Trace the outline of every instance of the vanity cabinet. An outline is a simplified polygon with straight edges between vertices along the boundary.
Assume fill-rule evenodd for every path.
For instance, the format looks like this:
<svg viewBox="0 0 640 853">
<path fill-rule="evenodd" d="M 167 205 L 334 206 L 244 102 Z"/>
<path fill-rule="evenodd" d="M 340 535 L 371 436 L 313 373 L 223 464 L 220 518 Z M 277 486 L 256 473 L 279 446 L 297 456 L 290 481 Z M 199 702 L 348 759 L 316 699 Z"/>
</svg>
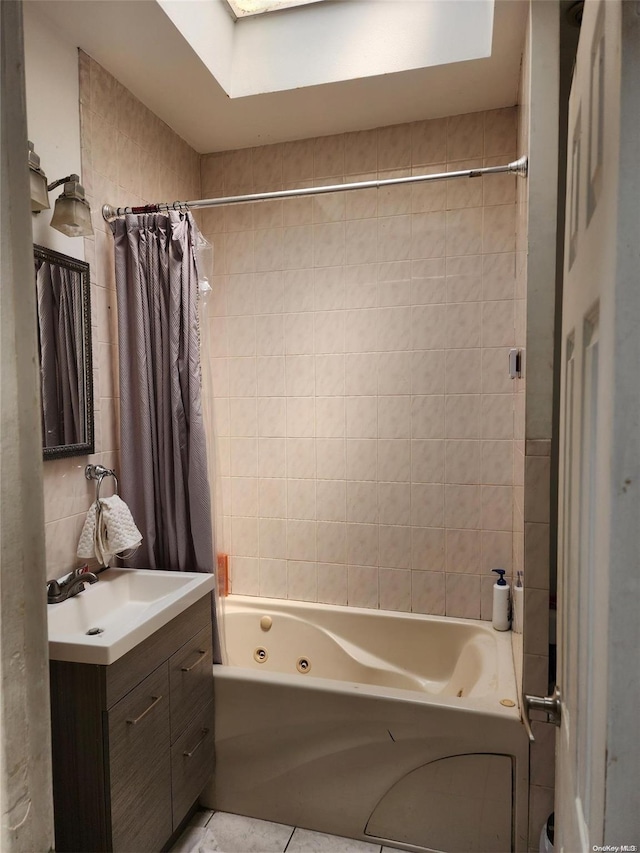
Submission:
<svg viewBox="0 0 640 853">
<path fill-rule="evenodd" d="M 210 600 L 208 594 L 115 662 L 107 666 L 59 661 L 50 661 L 55 829 L 57 851 L 114 851 L 118 853 L 155 853 L 165 848 L 183 822 L 212 773 L 214 761 L 212 648 Z"/>
</svg>

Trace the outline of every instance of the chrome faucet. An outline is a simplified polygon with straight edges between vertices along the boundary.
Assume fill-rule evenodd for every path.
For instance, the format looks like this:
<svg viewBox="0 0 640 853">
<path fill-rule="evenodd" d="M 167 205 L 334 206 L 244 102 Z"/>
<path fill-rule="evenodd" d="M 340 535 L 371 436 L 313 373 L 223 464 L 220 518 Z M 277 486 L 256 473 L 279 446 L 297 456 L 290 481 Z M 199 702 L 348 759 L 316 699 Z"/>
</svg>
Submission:
<svg viewBox="0 0 640 853">
<path fill-rule="evenodd" d="M 93 584 L 99 581 L 96 574 L 82 569 L 76 569 L 61 579 L 54 579 L 47 582 L 47 604 L 59 603 L 80 593 L 84 588 L 85 583 Z"/>
</svg>

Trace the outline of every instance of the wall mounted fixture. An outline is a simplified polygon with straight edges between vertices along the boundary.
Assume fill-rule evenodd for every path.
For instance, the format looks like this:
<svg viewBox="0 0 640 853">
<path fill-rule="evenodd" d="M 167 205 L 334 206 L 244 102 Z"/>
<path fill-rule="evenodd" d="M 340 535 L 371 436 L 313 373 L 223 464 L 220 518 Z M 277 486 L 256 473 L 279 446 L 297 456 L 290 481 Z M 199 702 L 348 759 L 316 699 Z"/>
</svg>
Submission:
<svg viewBox="0 0 640 853">
<path fill-rule="evenodd" d="M 93 235 L 90 206 L 86 200 L 83 186 L 80 184 L 78 175 L 73 174 L 49 184 L 48 191 L 64 184 L 63 192 L 56 201 L 51 226 L 65 235 L 73 237 Z"/>
<path fill-rule="evenodd" d="M 33 213 L 38 213 L 43 210 L 50 208 L 47 189 L 47 178 L 40 166 L 40 157 L 36 154 L 33 143 L 29 140 L 28 145 L 28 160 L 30 180 L 31 209 Z"/>
<path fill-rule="evenodd" d="M 518 348 L 512 348 L 509 352 L 509 376 L 511 379 L 522 378 L 522 351 Z"/>
<path fill-rule="evenodd" d="M 39 213 L 43 210 L 50 208 L 48 192 L 64 184 L 63 192 L 56 201 L 51 226 L 67 236 L 75 237 L 93 235 L 93 230 L 90 207 L 85 198 L 85 192 L 78 175 L 72 174 L 48 184 L 46 176 L 40 165 L 40 158 L 35 152 L 33 143 L 29 141 L 28 160 L 30 177 L 31 207 L 33 213 Z"/>
</svg>

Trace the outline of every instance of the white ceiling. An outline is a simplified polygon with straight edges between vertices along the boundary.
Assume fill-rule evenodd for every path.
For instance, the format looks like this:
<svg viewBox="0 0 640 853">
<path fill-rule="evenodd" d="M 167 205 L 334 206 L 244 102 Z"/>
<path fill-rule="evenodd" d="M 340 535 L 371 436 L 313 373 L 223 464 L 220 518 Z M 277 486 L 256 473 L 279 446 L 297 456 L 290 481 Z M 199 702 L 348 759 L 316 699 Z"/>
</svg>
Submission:
<svg viewBox="0 0 640 853">
<path fill-rule="evenodd" d="M 407 42 L 407 32 L 419 33 L 418 27 L 406 26 L 397 51 L 386 51 L 391 64 L 380 66 L 380 50 L 362 50 L 371 60 L 369 67 L 353 65 L 354 48 L 346 52 L 349 71 L 336 72 L 336 61 L 328 62 L 326 75 L 321 67 L 322 50 L 313 59 L 312 39 L 301 38 L 300 58 L 293 62 L 289 51 L 279 50 L 274 37 L 256 38 L 256 28 L 264 19 L 273 31 L 276 17 L 306 12 L 308 21 L 319 29 L 309 10 L 317 9 L 346 13 L 351 0 L 339 0 L 260 16 L 252 21 L 253 32 L 242 31 L 250 52 L 243 55 L 231 40 L 248 21 L 221 20 L 211 0 L 171 2 L 158 0 L 29 0 L 31 4 L 70 40 L 101 64 L 201 154 L 507 106 L 515 104 L 529 0 L 496 0 L 493 16 L 493 35 L 490 57 L 487 40 L 469 46 L 466 55 L 460 45 L 483 28 L 471 21 L 481 0 L 446 0 L 462 16 L 448 36 L 450 55 L 459 61 L 447 61 L 442 49 L 443 38 L 431 39 L 438 58 L 429 58 L 426 38 L 421 61 L 430 67 L 415 67 L 421 45 Z M 254 89 L 272 89 L 247 96 L 252 67 L 246 56 L 256 56 Z M 315 78 L 335 80 L 296 88 L 296 68 L 303 83 Z M 202 37 L 206 23 L 216 36 L 214 51 Z M 326 55 L 332 60 L 331 30 L 325 27 Z M 387 10 L 412 6 L 399 0 L 386 0 Z M 378 0 L 359 0 L 360 9 L 366 10 L 370 4 L 384 5 Z M 413 0 L 416 9 L 424 11 L 426 0 Z M 395 26 L 388 14 L 384 24 L 391 39 L 390 26 Z M 402 71 L 404 56 L 413 67 Z M 265 45 L 261 66 L 257 53 Z M 481 57 L 460 61 L 462 55 Z M 265 50 L 274 50 L 271 63 Z M 389 67 L 389 73 L 380 73 L 381 67 Z M 350 44 L 357 45 L 358 31 Z M 180 30 L 170 15 L 181 24 Z"/>
<path fill-rule="evenodd" d="M 493 31 L 494 0 L 344 0 L 282 10 L 233 22 L 227 13 L 225 0 L 155 0 L 229 96 L 234 98 L 366 78 L 490 57 Z"/>
</svg>

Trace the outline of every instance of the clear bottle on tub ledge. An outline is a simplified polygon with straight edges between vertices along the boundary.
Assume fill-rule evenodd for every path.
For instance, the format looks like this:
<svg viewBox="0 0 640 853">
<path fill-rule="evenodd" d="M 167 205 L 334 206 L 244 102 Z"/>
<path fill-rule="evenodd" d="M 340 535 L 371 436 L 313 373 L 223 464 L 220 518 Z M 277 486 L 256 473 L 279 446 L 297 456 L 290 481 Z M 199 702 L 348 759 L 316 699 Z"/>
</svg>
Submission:
<svg viewBox="0 0 640 853">
<path fill-rule="evenodd" d="M 512 618 L 514 632 L 521 634 L 523 630 L 523 598 L 524 592 L 522 580 L 523 571 L 517 571 L 516 582 L 513 589 Z"/>
<path fill-rule="evenodd" d="M 494 630 L 503 631 L 509 630 L 510 624 L 510 587 L 504 579 L 505 570 L 501 569 L 493 569 L 492 571 L 499 575 L 497 582 L 493 586 L 493 600 L 492 623 Z"/>
</svg>

